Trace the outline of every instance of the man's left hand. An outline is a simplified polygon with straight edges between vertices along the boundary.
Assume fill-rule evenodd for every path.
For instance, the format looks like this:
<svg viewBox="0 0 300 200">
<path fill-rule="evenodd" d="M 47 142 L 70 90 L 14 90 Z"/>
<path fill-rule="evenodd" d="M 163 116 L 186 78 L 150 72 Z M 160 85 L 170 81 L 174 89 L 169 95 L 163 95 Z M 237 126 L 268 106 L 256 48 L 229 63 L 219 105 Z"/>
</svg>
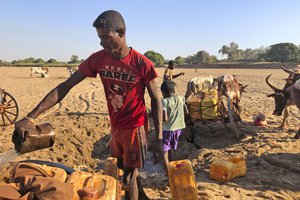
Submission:
<svg viewBox="0 0 300 200">
<path fill-rule="evenodd" d="M 163 146 L 164 146 L 163 141 L 162 139 L 157 139 L 154 145 L 154 153 L 156 157 L 157 157 L 159 161 L 163 160 L 164 151 Z"/>
</svg>

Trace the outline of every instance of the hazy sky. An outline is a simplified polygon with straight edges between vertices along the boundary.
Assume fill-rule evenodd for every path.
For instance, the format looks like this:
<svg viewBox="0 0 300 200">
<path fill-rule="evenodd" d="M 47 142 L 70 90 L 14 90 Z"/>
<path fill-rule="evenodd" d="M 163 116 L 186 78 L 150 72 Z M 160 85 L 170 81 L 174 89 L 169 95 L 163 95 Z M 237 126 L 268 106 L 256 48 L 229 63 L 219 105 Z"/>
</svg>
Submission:
<svg viewBox="0 0 300 200">
<path fill-rule="evenodd" d="M 8 61 L 23 59 L 30 57 L 46 59 L 54 58 L 60 61 L 69 61 L 72 55 L 78 55 L 79 59 L 85 59 L 92 53 L 101 49 L 98 38 L 92 24 L 98 15 L 104 11 L 110 9 L 119 11 L 124 17 L 127 28 L 127 44 L 142 53 L 151 50 L 161 53 L 165 59 L 173 59 L 178 56 L 184 57 L 195 54 L 202 49 L 213 55 L 218 55 L 218 50 L 223 46 L 235 41 L 241 49 L 265 47 L 282 42 L 289 42 L 300 45 L 300 0 L 294 0 L 184 0 L 153 0 L 149 1 L 141 0 L 24 0 L 0 0 L 0 59 Z"/>
</svg>

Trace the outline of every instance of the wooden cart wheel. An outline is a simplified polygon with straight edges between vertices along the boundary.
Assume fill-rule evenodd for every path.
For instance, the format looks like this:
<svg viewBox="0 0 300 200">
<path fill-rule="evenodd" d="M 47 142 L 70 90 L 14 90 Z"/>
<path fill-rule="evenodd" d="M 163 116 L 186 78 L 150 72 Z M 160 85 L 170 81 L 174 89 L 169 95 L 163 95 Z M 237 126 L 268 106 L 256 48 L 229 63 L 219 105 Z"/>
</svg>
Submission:
<svg viewBox="0 0 300 200">
<path fill-rule="evenodd" d="M 235 136 L 239 141 L 240 138 L 240 133 L 239 120 L 239 116 L 237 111 L 230 98 L 231 97 L 227 97 L 227 103 L 228 115 L 231 127 L 231 129 Z"/>
<path fill-rule="evenodd" d="M 17 103 L 17 102 L 13 96 L 5 91 L 4 90 L 1 94 L 0 92 L 0 126 L 6 126 L 12 124 L 17 120 L 19 113 L 19 107 Z"/>
</svg>

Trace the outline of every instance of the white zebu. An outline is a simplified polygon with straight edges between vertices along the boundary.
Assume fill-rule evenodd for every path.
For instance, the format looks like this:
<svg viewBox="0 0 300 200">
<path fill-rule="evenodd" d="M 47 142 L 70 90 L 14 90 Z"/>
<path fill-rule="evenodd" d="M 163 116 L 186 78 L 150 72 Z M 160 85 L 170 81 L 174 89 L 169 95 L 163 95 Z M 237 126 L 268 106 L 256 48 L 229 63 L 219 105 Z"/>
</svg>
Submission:
<svg viewBox="0 0 300 200">
<path fill-rule="evenodd" d="M 191 95 L 199 94 L 198 93 L 206 89 L 212 89 L 214 86 L 214 81 L 217 80 L 212 77 L 214 76 L 209 75 L 205 77 L 195 77 L 188 82 L 187 87 L 186 93 L 185 96 L 186 100 Z"/>
<path fill-rule="evenodd" d="M 45 78 L 49 77 L 49 72 L 48 67 L 33 67 L 29 70 L 31 70 L 31 76 L 30 74 L 31 78 L 34 74 L 40 74 L 41 76 L 41 77 Z"/>
</svg>

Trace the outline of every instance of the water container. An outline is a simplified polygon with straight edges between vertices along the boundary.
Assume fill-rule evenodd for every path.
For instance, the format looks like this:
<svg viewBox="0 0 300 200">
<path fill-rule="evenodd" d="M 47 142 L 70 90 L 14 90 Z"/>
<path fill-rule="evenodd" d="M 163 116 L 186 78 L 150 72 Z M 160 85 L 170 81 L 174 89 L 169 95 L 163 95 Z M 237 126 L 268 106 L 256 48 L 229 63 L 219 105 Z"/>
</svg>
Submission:
<svg viewBox="0 0 300 200">
<path fill-rule="evenodd" d="M 50 177 L 58 180 L 62 182 L 65 182 L 67 178 L 67 174 L 65 170 L 57 167 L 50 166 L 37 164 L 29 162 L 9 162 L 11 163 L 7 163 L 4 167 L 0 169 L 0 186 L 7 184 L 11 178 L 16 176 L 32 174 L 34 168 L 38 170 L 36 171 L 40 171 L 37 169 L 40 169 L 44 171 Z"/>
<path fill-rule="evenodd" d="M 216 89 L 212 89 L 204 92 L 204 97 L 201 103 L 202 111 L 202 118 L 208 120 L 213 119 L 217 119 L 218 117 L 218 109 L 217 105 L 218 101 L 218 94 Z"/>
<path fill-rule="evenodd" d="M 109 157 L 105 160 L 105 175 L 108 175 L 113 177 L 118 180 L 119 170 L 117 166 L 117 158 Z"/>
<path fill-rule="evenodd" d="M 180 160 L 178 161 L 173 161 L 169 163 L 168 168 L 169 181 L 171 190 L 172 196 L 174 200 L 198 200 L 197 187 L 195 178 L 191 162 L 188 160 Z"/>
<path fill-rule="evenodd" d="M 217 89 L 212 89 L 204 91 L 204 99 L 217 99 L 218 97 L 218 93 Z"/>
<path fill-rule="evenodd" d="M 201 111 L 201 107 L 202 95 L 193 95 L 189 97 L 187 101 L 190 117 L 192 122 L 194 122 L 198 121 L 202 119 Z"/>
<path fill-rule="evenodd" d="M 102 200 L 116 200 L 121 198 L 119 188 L 120 190 L 119 184 L 116 179 L 110 176 L 100 174 L 96 173 L 92 173 L 81 171 L 74 171 L 68 178 L 66 182 L 67 183 L 71 184 L 73 187 L 74 195 L 72 199 L 73 200 L 91 199 Z"/>
<path fill-rule="evenodd" d="M 25 133 L 26 140 L 25 141 L 16 129 L 13 133 L 12 140 L 15 146 L 15 150 L 19 153 L 21 153 L 21 154 L 37 150 L 50 147 L 54 145 L 55 139 L 55 133 L 51 124 L 49 123 L 46 123 L 42 124 L 36 125 L 34 129 L 26 132 Z"/>
<path fill-rule="evenodd" d="M 202 109 L 202 118 L 206 120 L 217 119 L 218 117 L 218 116 L 217 99 L 203 99 L 201 103 Z"/>
<path fill-rule="evenodd" d="M 221 181 L 229 181 L 239 176 L 245 176 L 246 174 L 246 161 L 243 159 L 237 158 L 233 158 L 227 160 L 217 159 L 212 162 L 210 166 L 210 178 Z"/>
<path fill-rule="evenodd" d="M 65 170 L 58 167 L 48 166 L 44 164 L 42 165 L 37 164 L 33 163 L 30 163 L 30 164 L 38 166 L 47 172 L 47 174 L 51 177 L 55 178 L 60 181 L 63 182 L 65 182 L 67 178 L 67 174 Z"/>
</svg>

